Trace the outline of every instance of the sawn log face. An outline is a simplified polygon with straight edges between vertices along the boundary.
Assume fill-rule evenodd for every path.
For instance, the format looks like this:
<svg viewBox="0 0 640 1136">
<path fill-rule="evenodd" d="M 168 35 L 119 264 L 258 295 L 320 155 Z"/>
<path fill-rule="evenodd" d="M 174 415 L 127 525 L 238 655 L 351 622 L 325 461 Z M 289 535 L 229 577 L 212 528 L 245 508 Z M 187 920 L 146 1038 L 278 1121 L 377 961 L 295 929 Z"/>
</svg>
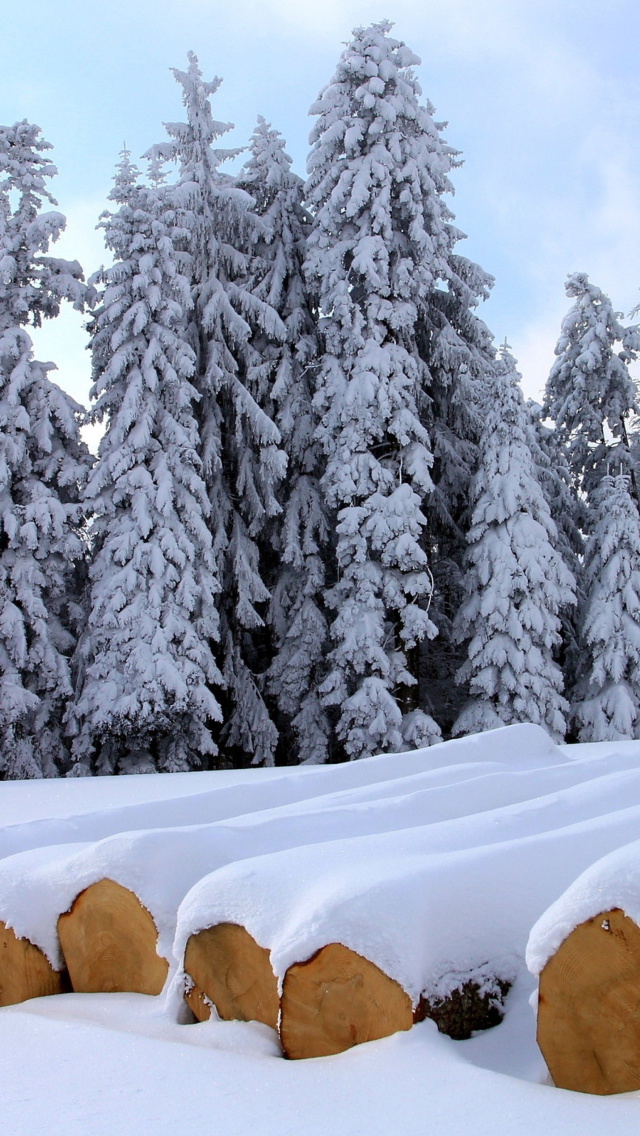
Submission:
<svg viewBox="0 0 640 1136">
<path fill-rule="evenodd" d="M 68 978 L 65 971 L 57 972 L 51 965 L 43 952 L 26 938 L 18 938 L 13 931 L 0 920 L 0 1007 L 19 1003 L 31 998 L 63 993 L 69 989 Z"/>
<path fill-rule="evenodd" d="M 185 954 L 184 968 L 191 985 L 184 997 L 199 1021 L 206 1020 L 210 1015 L 210 1002 L 214 1005 L 220 1017 L 226 1020 L 258 1020 L 277 1030 L 279 1009 L 277 981 L 271 967 L 268 950 L 260 946 L 242 926 L 224 923 L 201 931 L 189 938 Z"/>
<path fill-rule="evenodd" d="M 592 1094 L 612 1094 L 640 1089 L 640 928 L 618 908 L 601 913 L 576 927 L 545 966 L 540 977 L 537 1039 L 555 1084 L 559 1087 Z"/>
<path fill-rule="evenodd" d="M 387 1036 L 397 1031 L 410 1029 L 414 1021 L 411 1000 L 402 987 L 368 960 L 339 943 L 330 943 L 308 960 L 291 966 L 286 974 L 283 987 L 280 1028 L 282 1045 L 286 1056 L 293 1059 L 323 1056 L 339 1053 L 355 1045 Z"/>
<path fill-rule="evenodd" d="M 151 915 L 133 892 L 109 879 L 104 879 L 87 888 L 77 896 L 70 911 L 59 916 L 58 933 L 73 989 L 77 992 L 135 992 L 156 995 L 162 990 L 168 971 L 168 961 L 156 954 L 157 929 Z"/>
</svg>

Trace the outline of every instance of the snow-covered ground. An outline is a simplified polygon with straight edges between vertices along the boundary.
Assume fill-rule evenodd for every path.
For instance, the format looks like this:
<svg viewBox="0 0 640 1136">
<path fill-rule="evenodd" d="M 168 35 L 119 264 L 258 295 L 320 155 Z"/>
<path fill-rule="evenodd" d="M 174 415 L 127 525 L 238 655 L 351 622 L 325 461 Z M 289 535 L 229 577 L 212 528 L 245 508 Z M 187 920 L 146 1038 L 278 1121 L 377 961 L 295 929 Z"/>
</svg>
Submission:
<svg viewBox="0 0 640 1136">
<path fill-rule="evenodd" d="M 179 1011 L 179 951 L 163 996 L 65 994 L 0 1010 L 3 1129 L 12 1136 L 170 1136 L 221 1131 L 230 1136 L 415 1136 L 438 1130 L 450 1136 L 553 1136 L 575 1127 L 585 1136 L 613 1127 L 619 1136 L 638 1132 L 640 1092 L 602 1099 L 552 1087 L 535 1041 L 535 1020 L 529 1001 L 537 983 L 523 962 L 530 930 L 569 887 L 567 899 L 540 923 L 533 961 L 587 909 L 598 886 L 625 905 L 640 914 L 640 875 L 635 868 L 637 851 L 616 852 L 640 836 L 640 742 L 555 747 L 538 727 L 518 726 L 417 751 L 375 758 L 345 766 L 0 784 L 0 915 L 55 956 L 55 920 L 81 886 L 107 873 L 136 889 L 155 915 L 167 953 L 177 924 L 177 945 L 190 931 L 222 917 L 242 921 L 271 952 L 276 973 L 335 938 L 369 956 L 418 996 L 421 990 L 442 991 L 462 974 L 490 970 L 516 977 L 501 1026 L 459 1043 L 439 1034 L 433 1022 L 333 1057 L 293 1062 L 282 1060 L 275 1033 L 262 1024 L 214 1021 L 188 1025 Z M 588 873 L 595 861 L 613 852 L 603 866 Z"/>
</svg>

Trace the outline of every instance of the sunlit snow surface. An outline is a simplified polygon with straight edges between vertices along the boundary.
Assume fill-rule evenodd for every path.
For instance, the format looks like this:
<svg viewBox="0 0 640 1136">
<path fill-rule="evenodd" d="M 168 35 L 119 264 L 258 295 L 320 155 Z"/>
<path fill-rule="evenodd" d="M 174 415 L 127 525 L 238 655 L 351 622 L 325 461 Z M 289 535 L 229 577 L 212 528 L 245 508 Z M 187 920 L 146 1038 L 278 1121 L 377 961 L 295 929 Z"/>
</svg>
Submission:
<svg viewBox="0 0 640 1136">
<path fill-rule="evenodd" d="M 280 1057 L 275 1035 L 265 1026 L 249 1023 L 182 1024 L 175 995 L 63 995 L 0 1010 L 0 1088 L 4 1131 L 12 1136 L 210 1136 L 416 1136 L 437 1131 L 453 1136 L 550 1136 L 578 1129 L 587 1136 L 611 1127 L 620 1136 L 639 1131 L 640 1092 L 603 1099 L 552 1087 L 535 1041 L 535 1021 L 528 1001 L 536 985 L 523 962 L 529 930 L 584 870 L 586 882 L 556 909 L 565 927 L 585 909 L 580 898 L 624 870 L 626 894 L 634 885 L 635 852 L 615 853 L 640 835 L 640 742 L 554 747 L 539 728 L 523 726 L 341 767 L 0 784 L 0 863 L 0 914 L 44 940 L 75 884 L 108 870 L 145 888 L 167 943 L 178 919 L 183 935 L 207 915 L 243 914 L 258 936 L 271 936 L 275 959 L 313 947 L 315 934 L 351 936 L 351 945 L 382 954 L 406 981 L 418 983 L 448 965 L 509 958 L 517 977 L 502 1025 L 464 1042 L 452 1042 L 427 1021 L 408 1032 L 329 1058 L 289 1063 Z M 382 919 L 395 923 L 412 888 L 425 886 L 422 915 L 377 934 Z M 204 875 L 178 912 L 181 887 L 189 887 Z M 611 852 L 611 859 L 589 876 L 590 865 Z M 160 828 L 165 829 L 168 853 L 162 866 Z M 406 939 L 412 925 L 421 942 Z"/>
</svg>

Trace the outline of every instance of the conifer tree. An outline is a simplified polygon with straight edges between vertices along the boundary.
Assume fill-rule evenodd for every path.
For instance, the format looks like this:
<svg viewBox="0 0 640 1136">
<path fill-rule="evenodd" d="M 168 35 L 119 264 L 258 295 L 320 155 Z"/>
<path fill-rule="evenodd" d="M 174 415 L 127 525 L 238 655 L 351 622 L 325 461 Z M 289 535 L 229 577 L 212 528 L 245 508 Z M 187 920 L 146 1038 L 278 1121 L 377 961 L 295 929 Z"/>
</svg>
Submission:
<svg viewBox="0 0 640 1136">
<path fill-rule="evenodd" d="M 438 191 L 433 178 L 443 178 L 436 128 L 428 109 L 418 103 L 419 88 L 410 68 L 417 60 L 404 44 L 389 37 L 390 23 L 357 29 L 339 62 L 335 76 L 310 109 L 319 118 L 312 132 L 307 199 L 314 216 L 305 271 L 322 313 L 323 356 L 316 381 L 315 405 L 321 417 L 318 435 L 327 459 L 322 488 L 329 508 L 337 511 L 337 580 L 327 597 L 334 612 L 329 672 L 321 688 L 324 704 L 339 711 L 337 734 L 349 759 L 439 739 L 439 729 L 415 698 L 415 683 L 406 654 L 437 633 L 428 611 L 433 587 L 425 550 L 424 500 L 432 491 L 430 437 L 420 417 L 426 412 L 428 371 L 416 344 L 415 331 L 425 295 L 442 277 L 439 258 L 444 220 L 434 205 Z"/>
<path fill-rule="evenodd" d="M 82 308 L 87 296 L 79 264 L 48 256 L 49 246 L 65 227 L 65 218 L 55 210 L 41 212 L 43 202 L 56 206 L 46 184 L 57 172 L 44 153 L 51 148 L 37 126 L 23 121 L 0 131 L 0 531 L 0 778 L 54 776 L 63 772 L 69 759 L 61 727 L 64 708 L 72 689 L 69 661 L 76 630 L 77 603 L 76 588 L 84 556 L 78 495 L 89 465 L 89 454 L 79 438 L 80 407 L 48 378 L 55 364 L 35 362 L 27 324 L 39 326 L 43 320 L 57 316 L 63 298 Z"/>
<path fill-rule="evenodd" d="M 318 418 L 312 403 L 314 374 L 318 364 L 316 321 L 302 271 L 310 220 L 303 206 L 304 182 L 292 172 L 282 136 L 260 116 L 250 144 L 250 157 L 240 174 L 239 185 L 251 194 L 264 229 L 255 246 L 251 288 L 254 295 L 273 306 L 286 329 L 286 339 L 267 337 L 264 332 L 253 340 L 259 360 L 250 372 L 262 406 L 268 408 L 279 430 L 288 459 L 287 476 L 279 493 L 284 512 L 271 520 L 260 543 L 271 595 L 269 622 L 272 630 L 274 656 L 268 671 L 269 688 L 279 708 L 282 742 L 303 763 L 325 762 L 330 754 L 331 725 L 318 693 L 328 640 L 328 625 L 323 602 L 331 525 L 319 486 L 323 455 L 314 436 Z"/>
<path fill-rule="evenodd" d="M 637 507 L 629 492 L 629 479 L 624 475 L 613 476 L 606 475 L 592 495 L 594 514 L 591 533 L 585 551 L 584 580 L 586 595 L 581 623 L 581 640 L 584 653 L 583 673 L 577 688 L 573 712 L 579 728 L 579 739 L 585 742 L 640 738 L 640 522 Z"/>
<path fill-rule="evenodd" d="M 477 467 L 487 402 L 486 391 L 495 369 L 495 351 L 492 334 L 475 309 L 489 296 L 493 277 L 459 251 L 459 243 L 466 235 L 457 227 L 447 199 L 454 192 L 450 174 L 463 164 L 460 155 L 443 139 L 444 124 L 433 121 L 434 109 L 428 99 L 425 108 L 430 120 L 426 143 L 425 198 L 428 220 L 426 227 L 432 243 L 431 278 L 421 292 L 416 340 L 426 371 L 426 400 L 421 416 L 430 434 L 434 463 L 431 471 L 433 490 L 424 502 L 428 525 L 428 551 L 435 589 L 430 613 L 439 633 L 432 642 L 422 642 L 417 661 L 420 685 L 427 687 L 434 713 L 443 727 L 449 729 L 460 707 L 454 676 L 461 662 L 453 635 L 453 619 L 462 599 L 462 568 L 469 525 L 470 482 Z"/>
<path fill-rule="evenodd" d="M 458 683 L 467 685 L 471 699 L 454 724 L 455 735 L 484 730 L 500 725 L 528 721 L 544 725 L 555 739 L 564 738 L 568 705 L 562 695 L 563 677 L 554 657 L 560 641 L 560 611 L 575 602 L 574 580 L 557 549 L 557 531 L 538 480 L 527 437 L 527 417 L 513 360 L 507 352 L 503 352 L 501 364 L 488 390 L 489 404 L 481 446 L 480 466 L 472 481 L 472 511 L 464 585 L 465 598 L 456 618 L 454 632 L 456 639 L 467 643 L 467 659 L 458 673 Z"/>
<path fill-rule="evenodd" d="M 556 527 L 557 537 L 555 547 L 576 581 L 576 605 L 562 607 L 560 612 L 561 626 L 561 645 L 556 657 L 563 674 L 565 691 L 572 691 L 577 678 L 581 652 L 578 641 L 578 612 L 584 598 L 581 584 L 584 540 L 588 514 L 587 504 L 574 485 L 566 453 L 566 446 L 560 439 L 556 431 L 543 422 L 541 405 L 528 401 L 526 408 L 528 413 L 527 428 L 527 439 L 535 465 L 536 473 Z"/>
<path fill-rule="evenodd" d="M 172 191 L 173 204 L 185 210 L 188 230 L 183 246 L 191 256 L 192 310 L 189 335 L 197 359 L 193 382 L 201 398 L 198 411 L 204 477 L 212 507 L 210 520 L 220 587 L 220 658 L 224 689 L 220 696 L 224 722 L 220 737 L 221 750 L 232 761 L 273 764 L 278 731 L 264 699 L 262 643 L 270 594 L 262 575 L 257 538 L 270 518 L 281 512 L 277 491 L 287 466 L 279 431 L 262 404 L 258 342 L 286 340 L 287 332 L 272 306 L 251 291 L 252 251 L 264 228 L 251 208 L 251 198 L 218 169 L 221 162 L 239 152 L 215 148 L 215 142 L 231 126 L 213 120 L 209 99 L 221 81 L 204 82 L 195 54 L 190 53 L 188 71 L 173 70 L 181 88 L 188 122 L 165 124 L 172 141 L 153 148 L 155 153 L 179 163 L 179 181 Z"/>
<path fill-rule="evenodd" d="M 196 392 L 191 382 L 196 356 L 183 337 L 184 316 L 191 302 L 185 259 L 176 255 L 174 240 L 181 238 L 180 219 L 160 188 L 138 185 L 138 173 L 124 150 L 110 198 L 121 207 L 102 219 L 107 247 L 115 254 L 115 264 L 101 275 L 103 290 L 92 324 L 94 422 L 107 422 L 97 461 L 86 489 L 86 506 L 92 517 L 93 556 L 87 628 L 79 646 L 80 680 L 76 705 L 74 754 L 79 764 L 100 774 L 185 770 L 209 763 L 216 752 L 209 727 L 222 715 L 211 688 L 221 680 L 209 646 L 219 633 L 214 601 L 219 589 L 208 522 L 210 508 L 197 451 Z"/>
<path fill-rule="evenodd" d="M 581 272 L 568 276 L 565 292 L 575 300 L 563 323 L 561 336 L 556 347 L 556 359 L 547 382 L 543 413 L 554 421 L 560 442 L 565 444 L 575 487 L 588 495 L 606 473 L 613 451 L 605 430 L 609 430 L 616 446 L 616 459 L 629 469 L 628 419 L 637 409 L 637 391 L 629 370 L 629 363 L 636 358 L 640 343 L 640 335 L 636 327 L 624 328 L 608 297 Z M 636 480 L 632 470 L 632 484 Z"/>
</svg>

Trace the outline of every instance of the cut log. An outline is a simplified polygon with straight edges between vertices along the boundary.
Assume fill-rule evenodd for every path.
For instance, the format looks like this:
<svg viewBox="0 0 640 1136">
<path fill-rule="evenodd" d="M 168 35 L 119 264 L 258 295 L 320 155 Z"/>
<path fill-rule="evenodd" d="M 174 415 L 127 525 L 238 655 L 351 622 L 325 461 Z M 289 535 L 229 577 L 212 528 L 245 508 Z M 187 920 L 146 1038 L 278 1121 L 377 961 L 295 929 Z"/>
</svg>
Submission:
<svg viewBox="0 0 640 1136">
<path fill-rule="evenodd" d="M 340 1053 L 358 1044 L 388 1036 L 397 1031 L 410 1029 L 414 1020 L 411 1000 L 399 983 L 385 974 L 376 965 L 339 943 L 331 943 L 324 947 L 308 960 L 291 966 L 286 973 L 283 986 L 280 1026 L 281 1040 L 286 1057 L 294 1059 L 324 1056 Z"/>
<path fill-rule="evenodd" d="M 241 925 L 222 923 L 190 936 L 185 952 L 184 967 L 188 980 L 192 984 L 185 994 L 185 999 L 199 1021 L 209 1019 L 212 1003 L 223 1020 L 259 1021 L 277 1030 L 279 1010 L 277 981 L 271 967 L 268 949 L 261 947 Z"/>
<path fill-rule="evenodd" d="M 618 908 L 601 913 L 576 927 L 545 966 L 540 976 L 537 1039 L 554 1082 L 559 1087 L 586 1093 L 609 1094 L 640 1090 L 640 928 Z"/>
<path fill-rule="evenodd" d="M 41 950 L 26 938 L 18 938 L 13 930 L 0 920 L 0 1007 L 19 1003 L 32 998 L 62 993 L 70 989 L 66 971 L 56 971 Z"/>
<path fill-rule="evenodd" d="M 70 910 L 59 917 L 58 930 L 61 945 L 73 989 L 77 992 L 134 992 L 156 995 L 162 990 L 168 972 L 169 962 L 156 953 L 157 929 L 151 915 L 133 892 L 109 879 L 103 879 L 87 888 L 77 896 Z"/>
</svg>

